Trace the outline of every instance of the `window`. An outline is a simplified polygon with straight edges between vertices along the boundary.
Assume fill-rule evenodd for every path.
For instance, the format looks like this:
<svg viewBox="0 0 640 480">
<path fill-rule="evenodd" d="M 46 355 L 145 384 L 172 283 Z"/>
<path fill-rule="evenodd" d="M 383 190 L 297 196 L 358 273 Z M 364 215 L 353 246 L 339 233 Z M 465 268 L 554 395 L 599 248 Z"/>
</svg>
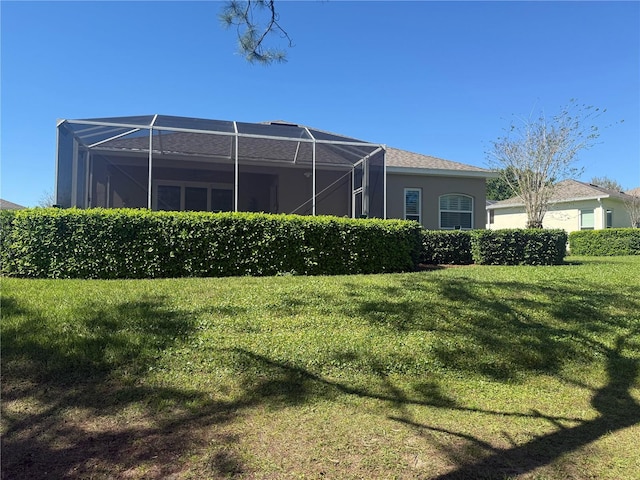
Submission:
<svg viewBox="0 0 640 480">
<path fill-rule="evenodd" d="M 457 194 L 449 194 L 440 197 L 440 229 L 473 229 L 473 199 L 469 196 Z"/>
<path fill-rule="evenodd" d="M 156 199 L 157 197 L 157 210 L 167 210 L 172 211 L 181 210 L 181 186 L 165 185 L 158 185 Z"/>
<path fill-rule="evenodd" d="M 224 184 L 209 184 L 188 182 L 170 181 L 158 181 L 154 183 L 153 208 L 157 210 L 179 211 L 183 210 L 190 211 L 211 211 L 215 212 L 226 211 L 233 211 L 233 186 Z"/>
<path fill-rule="evenodd" d="M 409 188 L 405 188 L 404 193 L 404 220 L 413 220 L 417 221 L 421 223 L 421 189 Z"/>
<path fill-rule="evenodd" d="M 606 210 L 606 228 L 612 228 L 613 226 L 613 211 L 611 210 Z"/>
<path fill-rule="evenodd" d="M 589 210 L 580 210 L 580 230 L 594 230 L 594 210 L 593 209 Z"/>
</svg>

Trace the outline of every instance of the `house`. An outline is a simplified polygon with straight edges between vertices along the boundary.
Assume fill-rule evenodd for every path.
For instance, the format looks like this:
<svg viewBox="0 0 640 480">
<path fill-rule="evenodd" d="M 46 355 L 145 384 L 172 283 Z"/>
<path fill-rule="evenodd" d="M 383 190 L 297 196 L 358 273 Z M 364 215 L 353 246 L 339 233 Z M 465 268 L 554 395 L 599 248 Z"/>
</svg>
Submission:
<svg viewBox="0 0 640 480">
<path fill-rule="evenodd" d="M 630 195 L 591 184 L 570 179 L 559 182 L 556 186 L 550 201 L 549 208 L 543 219 L 543 227 L 564 229 L 568 232 L 579 230 L 630 227 L 631 221 L 624 201 L 629 200 Z M 493 229 L 514 228 L 525 228 L 527 219 L 522 200 L 517 197 L 508 199 L 487 205 L 487 228 Z"/>
<path fill-rule="evenodd" d="M 0 210 L 17 210 L 24 209 L 27 208 L 23 206 L 0 198 Z"/>
<path fill-rule="evenodd" d="M 485 228 L 485 183 L 494 173 L 481 168 L 397 149 L 283 121 L 251 123 L 157 115 L 57 121 L 56 200 L 60 207 L 146 208 L 160 210 L 250 211 L 317 215 L 324 214 L 353 217 L 400 218 L 416 220 L 429 229 L 460 229 Z"/>
</svg>

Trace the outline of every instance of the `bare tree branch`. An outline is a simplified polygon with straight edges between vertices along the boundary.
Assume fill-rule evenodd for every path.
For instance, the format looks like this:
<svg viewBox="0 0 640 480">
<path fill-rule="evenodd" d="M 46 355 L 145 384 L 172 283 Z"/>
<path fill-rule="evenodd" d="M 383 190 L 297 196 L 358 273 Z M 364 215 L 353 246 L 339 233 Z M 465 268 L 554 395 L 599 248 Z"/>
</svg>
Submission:
<svg viewBox="0 0 640 480">
<path fill-rule="evenodd" d="M 537 119 L 518 119 L 511 123 L 506 135 L 492 142 L 492 149 L 488 154 L 490 163 L 495 169 L 510 173 L 502 178 L 523 202 L 528 219 L 527 228 L 542 228 L 542 222 L 557 182 L 578 176 L 581 170 L 575 166 L 578 153 L 594 145 L 599 135 L 597 126 L 587 125 L 602 113 L 599 109 L 589 106 L 577 105 L 573 99 L 560 113 L 549 119 L 542 113 Z"/>
<path fill-rule="evenodd" d="M 627 195 L 629 197 L 624 200 L 624 204 L 631 221 L 631 228 L 640 228 L 640 192 L 637 193 L 633 192 L 628 192 Z"/>
</svg>

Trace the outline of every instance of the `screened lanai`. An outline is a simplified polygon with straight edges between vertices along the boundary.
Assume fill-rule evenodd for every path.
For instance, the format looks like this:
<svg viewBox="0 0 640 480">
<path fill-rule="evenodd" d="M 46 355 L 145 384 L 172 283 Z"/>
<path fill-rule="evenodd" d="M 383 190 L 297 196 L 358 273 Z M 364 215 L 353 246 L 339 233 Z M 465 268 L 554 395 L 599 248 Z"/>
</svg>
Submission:
<svg viewBox="0 0 640 480">
<path fill-rule="evenodd" d="M 157 115 L 142 116 L 58 121 L 57 132 L 56 199 L 61 207 L 147 208 L 157 210 L 228 211 L 248 211 L 313 215 L 325 214 L 354 217 L 386 217 L 385 184 L 385 146 L 283 122 L 251 123 Z"/>
</svg>

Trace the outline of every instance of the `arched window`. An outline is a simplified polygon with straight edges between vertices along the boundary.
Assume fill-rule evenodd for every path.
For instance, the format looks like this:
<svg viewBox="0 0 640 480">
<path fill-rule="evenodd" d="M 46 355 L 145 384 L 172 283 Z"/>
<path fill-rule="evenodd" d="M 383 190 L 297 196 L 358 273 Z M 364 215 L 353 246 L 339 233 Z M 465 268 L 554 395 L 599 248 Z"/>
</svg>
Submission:
<svg viewBox="0 0 640 480">
<path fill-rule="evenodd" d="M 473 198 L 469 196 L 460 194 L 448 194 L 440 197 L 439 202 L 440 229 L 473 229 Z"/>
</svg>

